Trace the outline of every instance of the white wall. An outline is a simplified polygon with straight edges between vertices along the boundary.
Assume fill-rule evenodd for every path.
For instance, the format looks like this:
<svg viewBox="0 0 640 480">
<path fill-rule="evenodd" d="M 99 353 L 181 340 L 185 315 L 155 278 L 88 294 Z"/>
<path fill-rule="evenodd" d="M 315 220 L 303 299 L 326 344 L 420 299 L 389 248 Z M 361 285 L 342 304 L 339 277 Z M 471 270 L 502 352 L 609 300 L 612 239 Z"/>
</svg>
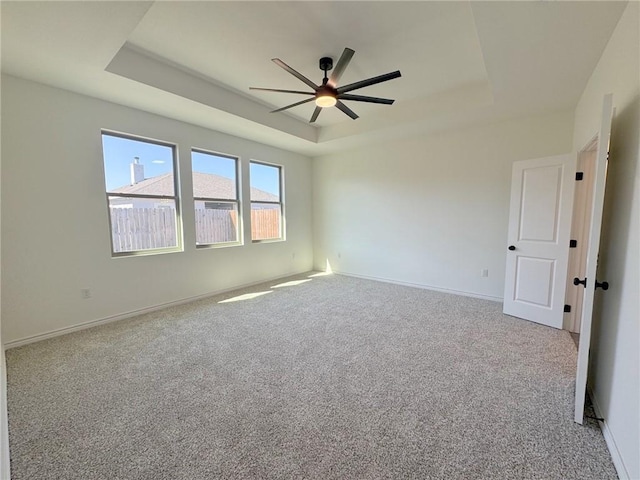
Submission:
<svg viewBox="0 0 640 480">
<path fill-rule="evenodd" d="M 2 337 L 6 343 L 94 320 L 312 269 L 311 210 L 311 160 L 307 157 L 99 100 L 8 76 L 2 79 Z M 178 145 L 181 185 L 183 194 L 184 252 L 112 259 L 110 251 L 108 217 L 104 188 L 101 137 L 102 128 L 173 142 Z M 244 246 L 196 250 L 190 164 L 190 147 L 195 147 L 240 156 L 243 175 L 244 222 L 249 233 L 248 163 L 251 158 L 284 165 L 287 236 L 286 242 L 252 244 L 250 239 Z M 93 297 L 84 301 L 79 293 L 82 288 L 91 288 Z"/>
<path fill-rule="evenodd" d="M 503 294 L 510 188 L 512 163 L 517 160 L 555 155 L 570 152 L 572 135 L 572 112 L 564 112 L 423 137 L 416 137 L 318 158 L 313 160 L 314 220 L 314 265 L 322 270 L 328 260 L 333 271 L 502 299 Z M 480 273 L 485 268 L 489 270 L 489 278 L 481 278 Z"/>
<path fill-rule="evenodd" d="M 590 356 L 590 386 L 601 416 L 605 417 L 605 435 L 621 478 L 640 479 L 640 356 L 640 306 L 639 302 L 640 282 L 640 230 L 639 226 L 640 212 L 640 40 L 639 36 L 640 8 L 639 2 L 630 2 L 589 81 L 576 108 L 574 135 L 574 150 L 581 150 L 598 131 L 603 97 L 606 93 L 613 93 L 613 100 L 616 111 L 612 125 L 611 145 L 598 272 L 598 280 L 608 280 L 611 289 L 596 296 L 593 332 Z"/>
</svg>

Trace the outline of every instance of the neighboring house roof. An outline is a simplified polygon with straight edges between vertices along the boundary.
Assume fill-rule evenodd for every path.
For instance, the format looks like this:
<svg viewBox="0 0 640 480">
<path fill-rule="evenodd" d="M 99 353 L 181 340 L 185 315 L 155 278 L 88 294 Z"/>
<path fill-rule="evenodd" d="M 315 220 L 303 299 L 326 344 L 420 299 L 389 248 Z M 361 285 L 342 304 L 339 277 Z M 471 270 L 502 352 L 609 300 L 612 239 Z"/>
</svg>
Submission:
<svg viewBox="0 0 640 480">
<path fill-rule="evenodd" d="M 193 172 L 193 189 L 194 197 L 228 199 L 235 199 L 236 186 L 233 180 L 222 176 L 197 172 Z M 172 196 L 174 193 L 174 182 L 172 173 L 165 174 L 145 179 L 133 185 L 127 185 L 109 191 L 114 193 L 147 195 L 158 196 Z M 251 188 L 251 200 L 256 201 L 265 201 L 276 202 L 279 200 L 278 196 L 256 188 Z"/>
</svg>

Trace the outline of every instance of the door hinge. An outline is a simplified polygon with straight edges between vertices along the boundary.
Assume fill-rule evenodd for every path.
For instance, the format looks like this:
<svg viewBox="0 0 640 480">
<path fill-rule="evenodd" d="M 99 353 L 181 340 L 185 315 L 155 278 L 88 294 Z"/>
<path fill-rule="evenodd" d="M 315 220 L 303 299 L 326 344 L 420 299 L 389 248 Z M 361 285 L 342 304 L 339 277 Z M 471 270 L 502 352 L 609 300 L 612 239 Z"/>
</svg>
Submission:
<svg viewBox="0 0 640 480">
<path fill-rule="evenodd" d="M 584 172 L 576 172 L 575 179 L 577 181 L 581 181 L 583 180 Z"/>
<path fill-rule="evenodd" d="M 572 240 L 574 239 L 570 240 L 569 247 L 572 248 L 576 248 L 577 246 L 577 240 Z"/>
<path fill-rule="evenodd" d="M 564 307 L 564 313 L 570 313 L 571 311 L 571 305 L 565 304 Z"/>
</svg>

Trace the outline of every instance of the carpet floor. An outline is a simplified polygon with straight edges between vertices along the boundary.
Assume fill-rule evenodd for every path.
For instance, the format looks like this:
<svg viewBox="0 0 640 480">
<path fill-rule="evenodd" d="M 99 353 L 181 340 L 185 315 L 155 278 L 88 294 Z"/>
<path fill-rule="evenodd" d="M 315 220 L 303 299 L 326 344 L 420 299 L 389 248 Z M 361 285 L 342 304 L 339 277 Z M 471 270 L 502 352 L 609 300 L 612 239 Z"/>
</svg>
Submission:
<svg viewBox="0 0 640 480">
<path fill-rule="evenodd" d="M 7 350 L 11 464 L 13 479 L 151 479 L 155 480 L 206 479 L 617 479 L 601 430 L 592 421 L 583 427 L 572 422 L 576 351 L 570 334 L 503 315 L 500 303 L 337 275 L 304 274 Z"/>
</svg>

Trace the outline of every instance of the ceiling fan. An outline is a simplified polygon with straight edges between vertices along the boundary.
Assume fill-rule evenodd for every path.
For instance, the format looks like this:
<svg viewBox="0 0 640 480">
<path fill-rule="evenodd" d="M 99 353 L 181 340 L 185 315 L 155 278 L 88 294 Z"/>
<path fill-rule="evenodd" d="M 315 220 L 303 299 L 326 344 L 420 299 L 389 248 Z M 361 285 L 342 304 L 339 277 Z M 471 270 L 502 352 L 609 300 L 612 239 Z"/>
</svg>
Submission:
<svg viewBox="0 0 640 480">
<path fill-rule="evenodd" d="M 250 87 L 250 90 L 255 90 L 310 95 L 310 98 L 292 104 L 272 111 L 271 113 L 283 111 L 315 100 L 316 106 L 309 123 L 315 122 L 323 108 L 335 106 L 352 119 L 356 120 L 359 116 L 341 101 L 356 101 L 389 105 L 393 104 L 395 100 L 382 98 L 349 94 L 348 92 L 397 78 L 402 75 L 399 70 L 339 87 L 337 85 L 338 81 L 346 69 L 355 51 L 346 47 L 333 70 L 333 58 L 327 57 L 322 57 L 319 62 L 319 67 L 325 73 L 321 85 L 317 85 L 306 77 L 277 58 L 272 59 L 272 61 L 313 89 L 313 92 L 303 91 Z M 331 76 L 327 78 L 327 71 L 332 70 Z"/>
</svg>

